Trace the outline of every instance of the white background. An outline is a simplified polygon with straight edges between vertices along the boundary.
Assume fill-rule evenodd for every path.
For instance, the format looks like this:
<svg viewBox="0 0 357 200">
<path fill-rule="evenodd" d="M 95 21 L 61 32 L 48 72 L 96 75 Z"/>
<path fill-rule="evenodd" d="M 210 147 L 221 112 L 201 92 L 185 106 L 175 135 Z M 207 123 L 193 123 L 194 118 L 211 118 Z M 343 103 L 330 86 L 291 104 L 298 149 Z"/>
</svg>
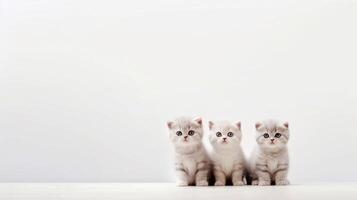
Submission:
<svg viewBox="0 0 357 200">
<path fill-rule="evenodd" d="M 174 180 L 172 157 L 165 124 L 167 120 L 183 115 L 202 116 L 206 125 L 208 119 L 242 120 L 243 130 L 243 145 L 248 155 L 254 143 L 254 122 L 261 119 L 274 118 L 290 121 L 291 130 L 290 152 L 291 156 L 290 180 L 294 183 L 325 181 L 357 181 L 357 134 L 356 130 L 357 114 L 357 2 L 352 0 L 299 0 L 230 1 L 140 0 L 96 0 L 0 0 L 0 182 L 13 181 L 105 181 L 154 182 Z"/>
</svg>

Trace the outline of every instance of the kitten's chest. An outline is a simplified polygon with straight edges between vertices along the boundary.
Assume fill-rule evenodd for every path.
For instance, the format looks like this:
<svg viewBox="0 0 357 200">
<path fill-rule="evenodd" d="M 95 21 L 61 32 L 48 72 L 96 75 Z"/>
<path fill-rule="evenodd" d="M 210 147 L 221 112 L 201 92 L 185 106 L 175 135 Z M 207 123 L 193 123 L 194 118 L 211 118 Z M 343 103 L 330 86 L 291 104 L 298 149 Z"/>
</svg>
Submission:
<svg viewBox="0 0 357 200">
<path fill-rule="evenodd" d="M 220 166 L 221 167 L 223 172 L 227 175 L 230 175 L 232 172 L 234 165 L 237 161 L 236 155 L 223 155 L 225 156 L 220 155 L 216 161 L 216 164 Z"/>
<path fill-rule="evenodd" d="M 231 174 L 233 169 L 234 163 L 232 159 L 225 159 L 227 160 L 223 160 L 222 159 L 221 164 L 222 169 L 226 175 L 230 175 Z"/>
<path fill-rule="evenodd" d="M 271 159 L 267 160 L 267 167 L 270 172 L 274 172 L 278 167 L 279 161 L 278 159 Z"/>
<path fill-rule="evenodd" d="M 185 157 L 187 158 L 183 159 L 182 163 L 186 170 L 189 174 L 194 174 L 196 172 L 197 166 L 197 160 L 193 157 Z"/>
</svg>

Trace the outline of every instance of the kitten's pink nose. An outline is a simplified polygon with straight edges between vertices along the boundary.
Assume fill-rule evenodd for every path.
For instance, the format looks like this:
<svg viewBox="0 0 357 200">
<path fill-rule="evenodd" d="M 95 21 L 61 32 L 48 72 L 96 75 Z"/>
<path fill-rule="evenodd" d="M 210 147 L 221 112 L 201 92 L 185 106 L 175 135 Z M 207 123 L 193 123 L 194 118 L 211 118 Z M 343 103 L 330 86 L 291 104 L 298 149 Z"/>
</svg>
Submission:
<svg viewBox="0 0 357 200">
<path fill-rule="evenodd" d="M 276 139 L 272 138 L 274 139 L 271 139 L 271 143 L 272 142 Z"/>
<path fill-rule="evenodd" d="M 184 139 L 187 139 L 188 136 L 184 136 Z"/>
<path fill-rule="evenodd" d="M 225 142 L 227 138 L 224 137 L 223 139 Z"/>
</svg>

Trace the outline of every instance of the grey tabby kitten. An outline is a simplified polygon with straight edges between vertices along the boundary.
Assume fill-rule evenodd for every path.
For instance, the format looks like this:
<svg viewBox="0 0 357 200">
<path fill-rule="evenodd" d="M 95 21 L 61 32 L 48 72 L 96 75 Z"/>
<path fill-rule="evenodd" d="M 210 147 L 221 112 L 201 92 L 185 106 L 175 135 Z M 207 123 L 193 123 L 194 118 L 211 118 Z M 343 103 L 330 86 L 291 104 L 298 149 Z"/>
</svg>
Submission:
<svg viewBox="0 0 357 200">
<path fill-rule="evenodd" d="M 222 186 L 226 185 L 227 179 L 231 181 L 234 186 L 240 186 L 245 184 L 243 178 L 246 166 L 246 163 L 243 150 L 240 144 L 242 139 L 241 124 L 240 122 L 232 123 L 225 121 L 219 121 L 215 122 L 209 121 L 209 128 L 210 132 L 209 136 L 209 140 L 213 148 L 210 154 L 213 165 L 213 172 L 215 179 L 215 186 Z"/>
<path fill-rule="evenodd" d="M 255 124 L 256 130 L 256 138 L 257 144 L 250 158 L 249 164 L 250 174 L 252 178 L 252 185 L 258 185 L 262 186 L 269 185 L 273 182 L 277 185 L 287 185 L 290 183 L 287 179 L 288 169 L 289 165 L 289 161 L 287 145 L 289 138 L 289 126 L 288 122 L 281 123 L 275 120 L 267 120 L 262 122 L 258 122 Z"/>
<path fill-rule="evenodd" d="M 169 129 L 169 137 L 174 147 L 175 153 L 175 167 L 178 180 L 178 185 L 181 186 L 195 185 L 198 186 L 208 186 L 208 175 L 210 168 L 210 162 L 206 151 L 203 145 L 202 140 L 203 134 L 202 119 L 200 118 L 193 119 L 185 117 L 182 117 L 166 123 Z"/>
</svg>

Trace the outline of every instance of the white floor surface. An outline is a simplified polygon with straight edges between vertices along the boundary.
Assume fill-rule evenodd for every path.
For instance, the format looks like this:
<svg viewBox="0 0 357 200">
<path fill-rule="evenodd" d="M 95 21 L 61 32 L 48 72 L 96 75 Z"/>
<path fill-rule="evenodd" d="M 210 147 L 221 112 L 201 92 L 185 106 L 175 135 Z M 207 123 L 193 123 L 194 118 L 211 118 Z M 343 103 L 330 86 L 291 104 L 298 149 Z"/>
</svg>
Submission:
<svg viewBox="0 0 357 200">
<path fill-rule="evenodd" d="M 86 200 L 94 199 L 103 200 L 134 200 L 138 199 L 155 200 L 165 199 L 170 200 L 183 199 L 226 200 L 230 199 L 241 200 L 249 199 L 250 200 L 261 200 L 280 199 L 284 200 L 297 199 L 305 200 L 310 199 L 316 200 L 320 199 L 329 200 L 344 200 L 349 199 L 357 200 L 357 183 L 333 183 L 305 184 L 285 186 L 267 186 L 263 187 L 255 186 L 249 186 L 235 187 L 231 186 L 221 187 L 177 187 L 171 183 L 0 183 L 0 200 L 23 199 L 30 200 L 53 200 L 57 199 Z"/>
</svg>

